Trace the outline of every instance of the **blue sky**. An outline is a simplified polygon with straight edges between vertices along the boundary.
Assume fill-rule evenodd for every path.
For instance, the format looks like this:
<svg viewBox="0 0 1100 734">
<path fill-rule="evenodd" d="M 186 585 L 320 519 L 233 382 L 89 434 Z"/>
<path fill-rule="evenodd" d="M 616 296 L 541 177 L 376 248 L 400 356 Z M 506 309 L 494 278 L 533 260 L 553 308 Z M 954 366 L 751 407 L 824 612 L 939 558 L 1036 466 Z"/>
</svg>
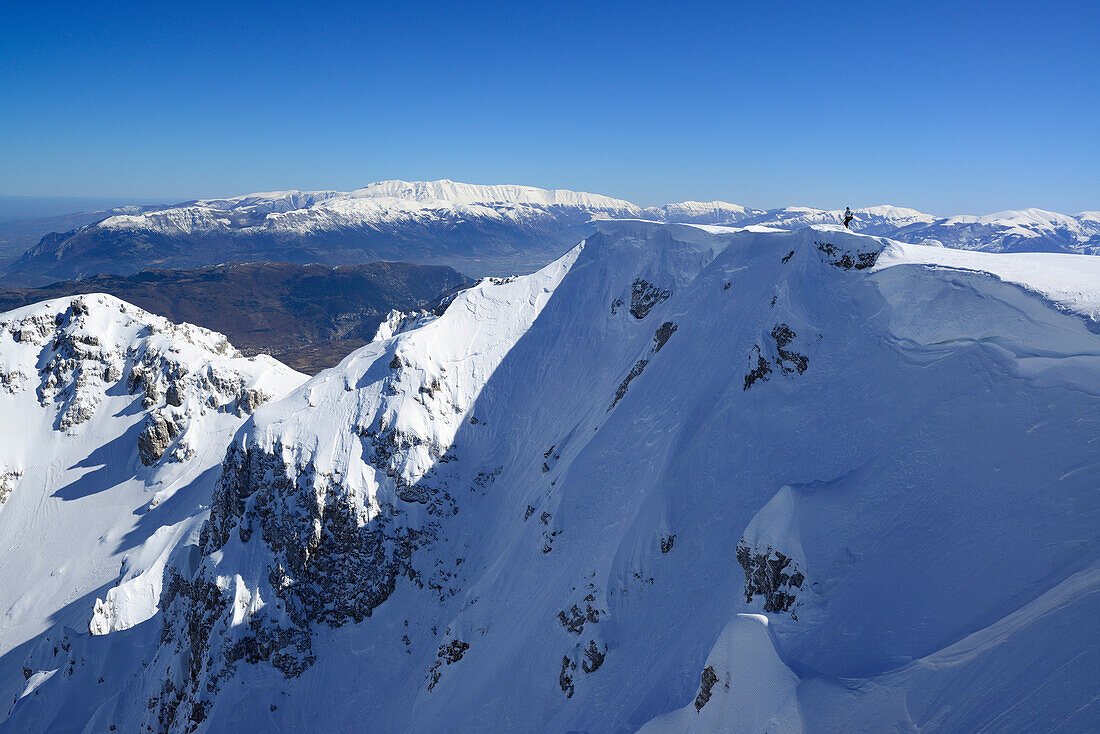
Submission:
<svg viewBox="0 0 1100 734">
<path fill-rule="evenodd" d="M 183 199 L 286 188 L 351 189 L 374 180 L 449 178 L 480 183 L 520 183 L 607 193 L 644 204 L 686 199 L 722 199 L 759 207 L 793 204 L 833 207 L 894 203 L 946 215 L 1033 206 L 1071 212 L 1100 208 L 1100 3 L 929 2 L 909 3 L 431 2 L 217 3 L 8 4 L 0 31 L 0 194 Z"/>
</svg>

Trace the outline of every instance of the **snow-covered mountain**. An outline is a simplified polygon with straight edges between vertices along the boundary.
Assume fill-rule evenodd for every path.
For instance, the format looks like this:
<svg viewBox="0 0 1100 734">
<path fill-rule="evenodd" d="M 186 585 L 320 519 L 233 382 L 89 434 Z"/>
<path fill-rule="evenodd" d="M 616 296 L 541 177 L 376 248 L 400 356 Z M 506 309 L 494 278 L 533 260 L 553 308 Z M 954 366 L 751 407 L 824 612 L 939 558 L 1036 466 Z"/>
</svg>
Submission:
<svg viewBox="0 0 1100 734">
<path fill-rule="evenodd" d="M 984 216 L 959 216 L 936 220 L 920 226 L 906 227 L 891 235 L 912 241 L 927 240 L 955 248 L 1003 252 L 1074 252 L 1093 255 L 1100 254 L 1100 219 L 1095 212 L 1086 212 L 1073 216 L 1033 208 L 1019 211 L 1006 211 Z"/>
<path fill-rule="evenodd" d="M 1036 209 L 1006 211 L 984 216 L 938 217 L 908 208 L 885 205 L 853 209 L 852 231 L 868 234 L 886 236 L 905 242 L 993 252 L 1063 252 L 1081 254 L 1100 254 L 1100 217 L 1094 212 L 1085 212 L 1072 216 Z M 843 223 L 844 210 L 824 210 L 805 207 L 788 207 L 776 210 L 754 210 L 723 202 L 709 203 L 685 202 L 646 210 L 648 216 L 661 221 L 740 226 L 754 225 L 791 230 L 820 224 L 839 225 Z"/>
<path fill-rule="evenodd" d="M 1098 727 L 1096 615 L 1100 610 L 1096 430 L 1100 425 L 1100 259 L 1076 255 L 974 253 L 894 242 L 824 224 L 791 232 L 622 221 L 597 223 L 598 232 L 535 274 L 485 281 L 457 296 L 442 315 L 389 320 L 373 343 L 257 410 L 227 445 L 222 465 L 174 491 L 210 498 L 207 521 L 157 546 L 166 562 L 156 616 L 132 614 L 130 594 L 76 591 L 67 613 L 73 631 L 48 630 L 0 655 L 0 692 L 15 702 L 0 728 L 15 731 L 622 731 L 1090 731 Z M 73 317 L 52 306 L 43 333 Z M 21 537 L 65 532 L 62 520 Z M 121 376 L 103 401 L 129 395 Z M 138 471 L 130 429 L 127 472 Z"/>
<path fill-rule="evenodd" d="M 220 334 L 187 325 L 175 325 L 107 295 L 91 295 L 49 301 L 0 315 L 0 661 L 0 683 L 5 697 L 29 693 L 43 677 L 25 676 L 21 667 L 8 662 L 48 647 L 67 649 L 72 638 L 140 626 L 156 614 L 165 562 L 180 540 L 199 530 L 226 444 L 251 412 L 266 400 L 279 398 L 307 378 L 267 357 L 241 358 Z M 5 712 L 15 699 L 6 698 L 0 706 Z"/>
<path fill-rule="evenodd" d="M 641 218 L 669 222 L 796 229 L 817 224 L 841 224 L 843 211 L 793 207 L 767 211 L 724 202 L 685 202 L 644 209 L 629 202 L 595 194 L 509 185 L 471 185 L 444 180 L 431 182 L 384 181 L 350 192 L 268 192 L 224 199 L 210 199 L 116 215 L 69 232 L 48 234 L 9 268 L 8 281 L 34 285 L 103 273 L 128 274 L 152 267 L 199 267 L 234 261 L 268 261 L 338 265 L 387 260 L 448 265 L 472 275 L 527 273 L 549 262 L 592 231 L 592 219 Z M 852 230 L 917 243 L 931 241 L 951 247 L 996 251 L 1052 251 L 1094 254 L 1100 250 L 1100 217 L 1087 211 L 1075 217 L 1032 209 L 980 217 L 941 218 L 899 206 L 857 207 Z"/>
<path fill-rule="evenodd" d="M 588 233 L 587 224 L 593 217 L 640 217 L 642 209 L 624 201 L 593 194 L 510 185 L 479 186 L 443 180 L 431 182 L 384 181 L 350 192 L 268 192 L 226 199 L 203 200 L 131 215 L 116 215 L 74 231 L 46 236 L 9 270 L 16 275 L 48 277 L 84 277 L 98 272 L 127 273 L 150 267 L 191 267 L 231 261 L 271 260 L 280 262 L 342 264 L 382 260 L 459 265 L 466 271 L 504 273 L 533 269 L 551 260 Z"/>
</svg>

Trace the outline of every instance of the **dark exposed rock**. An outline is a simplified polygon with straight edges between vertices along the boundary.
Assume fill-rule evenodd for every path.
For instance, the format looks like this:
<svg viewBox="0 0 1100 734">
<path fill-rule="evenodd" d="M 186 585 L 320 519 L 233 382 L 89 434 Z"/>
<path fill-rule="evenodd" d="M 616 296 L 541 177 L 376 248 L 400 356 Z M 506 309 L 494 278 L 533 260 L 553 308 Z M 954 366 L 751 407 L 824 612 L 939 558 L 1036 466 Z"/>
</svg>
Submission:
<svg viewBox="0 0 1100 734">
<path fill-rule="evenodd" d="M 786 348 L 797 335 L 784 323 L 773 328 L 771 335 L 775 341 L 777 353 L 779 357 L 777 362 L 782 374 L 790 374 L 796 370 L 799 374 L 804 373 L 808 366 L 808 357 Z"/>
<path fill-rule="evenodd" d="M 642 359 L 635 363 L 631 370 L 618 387 L 614 398 L 607 410 L 610 411 L 625 395 L 629 386 L 630 382 L 641 374 L 648 363 L 648 360 Z"/>
<path fill-rule="evenodd" d="M 535 508 L 530 505 L 527 505 L 525 510 L 524 521 L 528 520 L 534 512 Z"/>
<path fill-rule="evenodd" d="M 643 279 L 639 278 L 633 281 L 631 288 L 631 301 L 630 312 L 635 318 L 640 320 L 645 318 L 653 307 L 670 297 L 671 291 L 667 289 L 662 290 Z"/>
<path fill-rule="evenodd" d="M 701 710 L 711 698 L 713 685 L 717 682 L 718 678 L 712 666 L 708 666 L 701 674 L 701 683 L 699 692 L 694 703 L 697 712 Z"/>
<path fill-rule="evenodd" d="M 655 353 L 660 351 L 678 327 L 673 322 L 664 322 L 657 330 L 654 336 L 654 345 L 653 350 Z"/>
<path fill-rule="evenodd" d="M 204 552 L 212 552 L 226 543 L 229 531 L 244 514 L 245 500 L 254 495 L 255 511 L 249 514 L 262 528 L 264 541 L 273 557 L 269 581 L 286 603 L 289 614 L 303 628 L 316 621 L 338 626 L 348 620 L 361 621 L 392 593 L 398 576 L 416 577 L 408 561 L 414 550 L 435 537 L 433 524 L 418 528 L 395 526 L 395 508 L 386 504 L 366 523 L 355 498 L 335 478 L 316 472 L 312 466 L 289 466 L 280 459 L 281 449 L 276 447 L 273 454 L 232 445 L 223 466 L 223 474 L 215 490 L 211 516 L 201 533 Z M 305 492 L 299 490 L 299 483 L 312 488 Z"/>
<path fill-rule="evenodd" d="M 77 317 L 89 314 L 89 308 L 82 298 L 77 298 L 72 301 L 71 305 L 71 309 L 73 317 Z"/>
<path fill-rule="evenodd" d="M 571 698 L 576 690 L 572 673 L 576 668 L 576 663 L 568 656 L 563 656 L 561 668 L 559 676 L 559 685 L 561 689 L 565 694 L 567 698 Z"/>
<path fill-rule="evenodd" d="M 622 299 L 617 299 L 613 302 L 612 302 L 610 310 L 612 315 L 616 315 L 621 307 L 622 307 L 623 303 Z"/>
<path fill-rule="evenodd" d="M 606 645 L 601 649 L 595 640 L 591 640 L 585 650 L 581 665 L 582 669 L 586 674 L 594 672 L 602 665 L 606 657 Z"/>
<path fill-rule="evenodd" d="M 787 255 L 782 258 L 782 263 L 786 263 L 792 258 L 794 254 L 794 250 L 791 250 Z"/>
<path fill-rule="evenodd" d="M 448 665 L 457 662 L 461 660 L 466 650 L 470 647 L 468 643 L 456 638 L 440 646 L 438 652 L 439 657 Z"/>
<path fill-rule="evenodd" d="M 758 346 L 752 347 L 756 357 L 756 366 L 747 373 L 744 377 L 744 381 L 743 390 L 748 390 L 756 381 L 767 381 L 767 375 L 771 373 L 771 369 L 768 360 L 763 357 Z"/>
<path fill-rule="evenodd" d="M 670 535 L 660 538 L 660 549 L 663 554 L 669 553 L 672 550 L 676 537 L 675 533 Z"/>
<path fill-rule="evenodd" d="M 584 610 L 578 605 L 574 604 L 568 612 L 564 611 L 559 611 L 558 616 L 558 620 L 566 630 L 578 635 L 582 634 L 585 623 L 599 623 L 599 611 L 591 606 L 590 601 L 584 601 Z"/>
<path fill-rule="evenodd" d="M 792 564 L 793 560 L 779 551 L 775 551 L 769 546 L 762 553 L 754 551 L 742 542 L 736 549 L 737 561 L 745 571 L 745 582 L 744 591 L 747 602 L 751 602 L 755 595 L 764 596 L 764 610 L 770 612 L 790 611 L 792 619 L 798 620 L 796 614 L 791 610 L 796 601 L 793 589 L 801 589 L 806 577 Z"/>
<path fill-rule="evenodd" d="M 180 389 L 178 383 L 172 382 L 168 387 L 165 393 L 165 400 L 167 405 L 178 407 L 183 406 L 183 401 Z"/>
<path fill-rule="evenodd" d="M 503 470 L 503 466 L 499 466 L 490 472 L 482 471 L 478 472 L 473 482 L 474 487 L 471 488 L 472 492 L 475 488 L 483 490 L 494 483 Z"/>
<path fill-rule="evenodd" d="M 860 251 L 852 252 L 844 250 L 835 244 L 819 241 L 815 243 L 819 251 L 825 254 L 829 263 L 836 267 L 847 270 L 855 269 L 860 270 L 870 268 L 874 266 L 880 253 L 879 251 Z"/>
<path fill-rule="evenodd" d="M 796 335 L 784 322 L 774 327 L 770 334 L 775 343 L 775 364 L 783 375 L 789 375 L 794 373 L 803 374 L 808 367 L 808 357 L 788 348 Z M 743 390 L 748 390 L 756 381 L 767 381 L 767 375 L 771 374 L 771 363 L 763 355 L 760 347 L 754 345 L 753 350 L 755 356 L 756 364 L 745 376 Z"/>
</svg>

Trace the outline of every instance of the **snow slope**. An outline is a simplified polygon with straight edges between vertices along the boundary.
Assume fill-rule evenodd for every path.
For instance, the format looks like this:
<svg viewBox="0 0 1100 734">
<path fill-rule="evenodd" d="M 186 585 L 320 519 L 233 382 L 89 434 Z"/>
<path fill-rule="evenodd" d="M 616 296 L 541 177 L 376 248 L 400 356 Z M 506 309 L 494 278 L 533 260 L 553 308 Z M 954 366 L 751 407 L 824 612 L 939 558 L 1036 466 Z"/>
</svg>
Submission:
<svg viewBox="0 0 1100 734">
<path fill-rule="evenodd" d="M 442 315 L 390 320 L 374 342 L 258 411 L 229 442 L 203 531 L 180 538 L 171 556 L 156 618 L 129 628 L 66 640 L 74 673 L 59 676 L 48 638 L 0 659 L 0 673 L 25 664 L 30 674 L 1 731 L 100 731 L 374 730 L 383 731 L 1091 731 L 1100 726 L 1096 695 L 1098 583 L 1100 344 L 1094 303 L 1100 284 L 1100 260 L 1062 256 L 984 255 L 901 244 L 824 225 L 790 232 L 631 221 L 599 221 L 596 235 L 529 277 L 487 280 L 457 296 Z"/>
<path fill-rule="evenodd" d="M 42 302 L 0 316 L 0 544 L 0 659 L 19 658 L 45 634 L 55 640 L 124 629 L 146 621 L 156 613 L 164 565 L 180 539 L 197 530 L 225 444 L 251 411 L 263 401 L 279 397 L 306 378 L 266 357 L 242 359 L 221 335 L 189 325 L 176 325 L 104 294 Z M 21 664 L 0 669 L 0 691 L 19 696 L 26 685 Z M 0 700 L 0 710 L 6 711 L 13 700 Z"/>
</svg>

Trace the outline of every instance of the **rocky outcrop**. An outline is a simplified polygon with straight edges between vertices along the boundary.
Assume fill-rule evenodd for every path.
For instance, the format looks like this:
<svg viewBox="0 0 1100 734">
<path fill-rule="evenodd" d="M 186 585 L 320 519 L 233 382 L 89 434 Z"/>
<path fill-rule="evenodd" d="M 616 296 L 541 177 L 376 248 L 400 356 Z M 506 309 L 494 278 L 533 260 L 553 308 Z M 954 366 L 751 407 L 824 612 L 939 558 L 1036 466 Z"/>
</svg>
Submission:
<svg viewBox="0 0 1100 734">
<path fill-rule="evenodd" d="M 774 364 L 782 375 L 803 374 L 808 367 L 809 361 L 807 356 L 789 348 L 796 335 L 786 323 L 780 323 L 771 329 L 770 336 L 775 346 L 768 350 L 772 360 L 764 356 L 764 350 L 758 345 L 753 346 L 749 359 L 749 370 L 744 377 L 743 390 L 747 391 L 752 385 L 759 381 L 766 382 Z"/>
<path fill-rule="evenodd" d="M 456 638 L 443 643 L 439 646 L 436 659 L 430 668 L 426 677 L 429 691 L 434 690 L 441 677 L 440 666 L 458 663 L 471 645 L 462 640 Z"/>
<path fill-rule="evenodd" d="M 586 673 L 593 673 L 601 667 L 606 658 L 607 645 L 599 646 L 595 640 L 591 640 L 585 649 L 581 664 L 582 670 Z"/>
<path fill-rule="evenodd" d="M 559 685 L 566 698 L 571 698 L 575 692 L 575 686 L 573 673 L 577 666 L 575 661 L 568 656 L 563 656 L 559 676 Z"/>
<path fill-rule="evenodd" d="M 143 465 L 149 466 L 157 462 L 164 454 L 173 441 L 179 434 L 179 428 L 170 417 L 159 411 L 153 411 L 147 416 L 143 429 L 138 438 L 139 457 Z"/>
<path fill-rule="evenodd" d="M 846 270 L 860 270 L 872 268 L 875 264 L 881 250 L 849 250 L 832 243 L 821 241 L 815 241 L 816 248 L 824 255 L 827 262 L 836 267 Z"/>
<path fill-rule="evenodd" d="M 22 475 L 22 471 L 0 467 L 0 507 L 4 504 L 14 490 L 17 482 Z"/>
<path fill-rule="evenodd" d="M 664 322 L 657 330 L 654 336 L 654 344 L 652 348 L 654 353 L 659 352 L 663 346 L 667 343 L 672 334 L 678 329 L 677 325 L 672 322 Z"/>
<path fill-rule="evenodd" d="M 747 391 L 750 387 L 758 381 L 767 381 L 768 375 L 772 372 L 769 361 L 762 355 L 760 347 L 754 345 L 750 359 L 750 363 L 751 367 L 749 371 L 744 377 L 743 390 Z"/>
<path fill-rule="evenodd" d="M 625 395 L 629 387 L 630 382 L 639 376 L 648 364 L 648 360 L 642 359 L 635 363 L 628 374 L 620 384 L 612 401 L 607 410 L 612 410 L 616 405 Z"/>
<path fill-rule="evenodd" d="M 671 290 L 660 288 L 639 277 L 632 282 L 631 293 L 630 313 L 634 318 L 639 320 L 644 319 L 653 308 L 671 296 Z"/>
<path fill-rule="evenodd" d="M 715 672 L 713 666 L 709 666 L 702 671 L 700 689 L 694 701 L 694 705 L 697 712 L 701 710 L 709 701 L 712 695 L 712 691 L 714 684 L 718 681 L 718 677 Z"/>
<path fill-rule="evenodd" d="M 797 607 L 795 589 L 800 590 L 806 578 L 791 558 L 769 546 L 762 551 L 752 549 L 742 541 L 736 549 L 736 557 L 745 574 L 744 591 L 746 602 L 751 602 L 755 596 L 762 596 L 764 600 L 764 612 L 789 612 L 793 620 L 799 619 L 793 609 Z"/>
<path fill-rule="evenodd" d="M 772 328 L 771 336 L 775 343 L 777 357 L 777 364 L 782 374 L 790 374 L 796 372 L 801 375 L 808 367 L 808 357 L 788 348 L 797 335 L 784 322 Z"/>
</svg>

